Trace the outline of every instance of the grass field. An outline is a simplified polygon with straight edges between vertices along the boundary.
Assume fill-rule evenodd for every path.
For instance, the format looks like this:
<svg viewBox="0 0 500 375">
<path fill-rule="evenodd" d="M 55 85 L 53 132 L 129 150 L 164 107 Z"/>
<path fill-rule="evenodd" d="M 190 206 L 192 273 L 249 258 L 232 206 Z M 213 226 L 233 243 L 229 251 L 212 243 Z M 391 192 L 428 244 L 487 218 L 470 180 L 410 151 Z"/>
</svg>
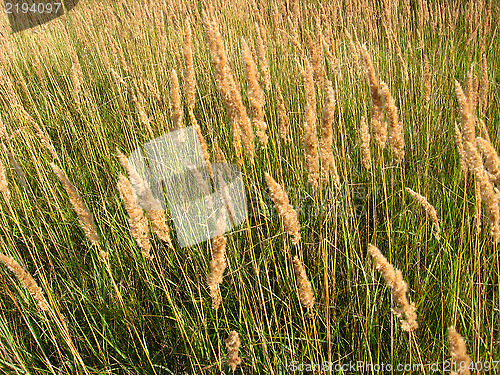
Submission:
<svg viewBox="0 0 500 375">
<path fill-rule="evenodd" d="M 383 373 L 446 373 L 456 360 L 457 373 L 500 372 L 499 310 L 500 170 L 499 146 L 500 14 L 498 1 L 359 0 L 347 1 L 240 0 L 232 1 L 81 1 L 71 12 L 46 24 L 13 34 L 4 16 L 0 52 L 0 242 L 0 373 L 12 374 L 203 374 L 374 373 L 366 365 L 392 364 Z M 194 126 L 211 162 L 236 164 L 242 172 L 249 212 L 243 223 L 210 240 L 181 249 L 170 211 L 143 211 L 140 194 L 134 192 L 134 171 L 125 156 L 152 139 L 184 126 Z M 343 365 L 360 361 L 366 364 L 353 371 Z"/>
</svg>

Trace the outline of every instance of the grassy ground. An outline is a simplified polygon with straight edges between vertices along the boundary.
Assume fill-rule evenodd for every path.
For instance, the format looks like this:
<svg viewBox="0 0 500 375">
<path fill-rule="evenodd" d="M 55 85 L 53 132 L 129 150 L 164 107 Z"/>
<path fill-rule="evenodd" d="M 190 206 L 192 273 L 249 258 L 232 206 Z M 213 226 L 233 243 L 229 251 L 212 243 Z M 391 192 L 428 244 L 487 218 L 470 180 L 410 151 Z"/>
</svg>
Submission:
<svg viewBox="0 0 500 375">
<path fill-rule="evenodd" d="M 289 374 L 292 364 L 368 362 L 399 364 L 443 364 L 449 359 L 447 329 L 454 324 L 465 339 L 472 361 L 499 360 L 499 257 L 483 211 L 481 233 L 476 232 L 475 217 L 477 206 L 474 177 L 461 171 L 453 129 L 461 120 L 454 79 L 465 87 L 468 71 L 478 80 L 479 102 L 477 115 L 487 126 L 493 145 L 499 146 L 499 7 L 496 1 L 420 1 L 288 2 L 284 0 L 221 2 L 165 2 L 83 1 L 65 17 L 30 30 L 2 37 L 0 52 L 0 118 L 5 125 L 1 160 L 6 167 L 11 199 L 2 198 L 0 217 L 1 253 L 14 257 L 43 289 L 51 310 L 41 311 L 27 291 L 4 266 L 0 272 L 0 369 L 7 374 L 141 374 L 230 373 L 224 341 L 232 329 L 240 334 L 242 363 L 235 373 Z M 256 21 L 266 30 L 271 87 L 265 91 L 269 145 L 264 149 L 257 140 L 254 166 L 246 156 L 242 167 L 250 211 L 246 221 L 226 234 L 228 266 L 221 286 L 222 306 L 213 311 L 206 281 L 211 255 L 210 241 L 182 249 L 176 244 L 173 223 L 174 251 L 152 234 L 154 260 L 145 259 L 130 232 L 127 216 L 115 185 L 122 170 L 115 153 L 117 147 L 127 154 L 142 144 L 173 129 L 170 100 L 171 70 L 177 69 L 184 89 L 184 45 L 188 15 L 191 21 L 197 89 L 195 115 L 211 152 L 218 143 L 229 163 L 236 163 L 230 119 L 218 88 L 205 33 L 203 10 L 217 18 L 228 59 L 241 87 L 244 103 L 248 106 L 241 37 L 257 52 Z M 305 92 L 299 66 L 313 52 L 306 40 L 309 34 L 315 45 L 323 35 L 322 62 L 336 96 L 332 149 L 341 180 L 340 190 L 330 180 L 315 193 L 308 183 L 304 139 Z M 362 115 L 369 119 L 372 103 L 358 47 L 365 42 L 380 79 L 389 84 L 404 129 L 405 158 L 397 164 L 389 147 L 381 149 L 372 137 L 372 170 L 363 167 L 358 134 Z M 401 330 L 389 289 L 375 269 L 366 244 L 375 243 L 409 283 L 409 299 L 416 302 L 419 328 L 411 333 Z M 49 165 L 53 161 L 65 171 L 92 212 L 101 240 L 99 248 L 87 240 L 65 191 Z M 294 246 L 273 206 L 263 173 L 268 172 L 286 189 L 302 225 L 300 244 Z M 299 302 L 292 262 L 294 254 L 302 257 L 317 300 L 313 309 L 307 312 Z M 431 221 L 404 189 L 408 187 L 425 195 L 437 211 L 442 230 L 439 241 L 434 235 Z M 280 139 L 276 85 L 281 87 L 290 120 L 291 142 Z M 56 153 L 48 153 L 27 113 L 50 138 Z M 326 93 L 319 83 L 316 87 L 318 131 Z M 109 251 L 109 264 L 101 261 L 98 250 Z M 111 73 L 112 69 L 126 82 L 126 87 Z M 150 120 L 141 119 L 141 108 Z"/>
</svg>

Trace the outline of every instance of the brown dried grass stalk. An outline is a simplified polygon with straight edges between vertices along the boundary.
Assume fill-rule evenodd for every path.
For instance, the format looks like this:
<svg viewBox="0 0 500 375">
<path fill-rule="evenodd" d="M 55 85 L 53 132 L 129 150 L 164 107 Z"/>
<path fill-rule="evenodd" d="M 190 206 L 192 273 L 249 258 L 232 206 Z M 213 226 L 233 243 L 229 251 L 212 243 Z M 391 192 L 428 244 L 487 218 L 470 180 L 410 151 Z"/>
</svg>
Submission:
<svg viewBox="0 0 500 375">
<path fill-rule="evenodd" d="M 303 307 L 307 309 L 311 309 L 314 305 L 315 301 L 314 293 L 310 282 L 307 276 L 305 268 L 298 256 L 295 256 L 293 260 L 295 273 L 297 280 L 298 285 L 299 299 Z"/>
<path fill-rule="evenodd" d="M 172 69 L 171 74 L 172 83 L 171 88 L 171 96 L 172 116 L 172 120 L 174 127 L 174 129 L 178 129 L 183 127 L 183 121 L 184 113 L 182 107 L 182 103 L 180 90 L 180 86 L 177 73 L 175 69 Z"/>
<path fill-rule="evenodd" d="M 24 269 L 13 257 L 0 254 L 0 260 L 16 277 L 24 288 L 26 288 L 35 300 L 41 310 L 49 311 L 49 306 L 46 300 L 42 289 L 38 285 L 31 275 L 27 272 Z"/>
<path fill-rule="evenodd" d="M 374 260 L 377 270 L 379 271 L 390 288 L 394 299 L 399 306 L 398 308 L 391 310 L 400 318 L 404 317 L 401 321 L 401 328 L 405 331 L 411 332 L 418 327 L 415 303 L 413 302 L 410 304 L 407 297 L 408 286 L 402 275 L 401 271 L 393 267 L 376 246 L 369 244 L 368 247 L 368 251 Z"/>
<path fill-rule="evenodd" d="M 93 217 L 86 204 L 81 197 L 74 185 L 69 180 L 65 173 L 54 163 L 50 163 L 50 165 L 65 189 L 72 205 L 79 219 L 80 224 L 82 227 L 86 236 L 93 245 L 99 246 L 100 240 L 94 222 Z"/>
<path fill-rule="evenodd" d="M 291 204 L 290 204 L 288 196 L 285 190 L 266 172 L 265 176 L 268 187 L 270 191 L 270 196 L 278 213 L 282 219 L 286 232 L 292 236 L 292 243 L 296 245 L 300 243 L 301 237 L 300 233 L 301 227 L 299 222 L 297 213 Z"/>
</svg>

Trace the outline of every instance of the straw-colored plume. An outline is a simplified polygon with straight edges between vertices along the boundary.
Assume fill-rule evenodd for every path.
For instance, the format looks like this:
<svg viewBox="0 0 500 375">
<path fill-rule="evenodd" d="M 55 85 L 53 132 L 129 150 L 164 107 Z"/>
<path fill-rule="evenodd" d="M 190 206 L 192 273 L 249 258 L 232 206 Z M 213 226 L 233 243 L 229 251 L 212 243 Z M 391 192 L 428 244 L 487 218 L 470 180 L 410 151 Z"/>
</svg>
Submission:
<svg viewBox="0 0 500 375">
<path fill-rule="evenodd" d="M 41 143 L 47 150 L 52 156 L 54 159 L 59 160 L 59 159 L 56 152 L 54 147 L 47 133 L 41 129 L 37 122 L 25 111 L 23 109 L 23 114 L 27 122 L 34 127 L 36 133 Z"/>
<path fill-rule="evenodd" d="M 360 50 L 365 69 L 366 75 L 370 89 L 370 93 L 372 101 L 371 118 L 371 125 L 375 134 L 375 138 L 380 147 L 384 149 L 387 137 L 387 123 L 383 119 L 383 99 L 380 91 L 380 87 L 373 63 L 371 56 L 367 50 L 366 45 L 362 45 Z"/>
<path fill-rule="evenodd" d="M 498 186 L 500 186 L 500 158 L 496 150 L 493 146 L 490 141 L 477 136 L 477 143 L 485 158 L 484 164 L 489 174 L 490 180 Z"/>
<path fill-rule="evenodd" d="M 414 302 L 410 303 L 407 296 L 408 286 L 402 275 L 401 271 L 393 267 L 376 246 L 369 244 L 368 247 L 368 251 L 374 260 L 376 268 L 380 272 L 388 286 L 390 287 L 393 297 L 399 307 L 392 310 L 401 320 L 401 326 L 404 331 L 410 332 L 418 328 L 416 309 Z"/>
<path fill-rule="evenodd" d="M 180 87 L 177 73 L 174 68 L 171 73 L 172 84 L 171 89 L 171 94 L 172 116 L 172 120 L 174 127 L 174 129 L 178 129 L 183 127 L 183 121 L 184 113 L 182 108 L 182 104 L 180 91 Z"/>
<path fill-rule="evenodd" d="M 407 192 L 418 202 L 425 211 L 432 221 L 434 225 L 436 238 L 439 239 L 440 237 L 440 227 L 436 209 L 429 203 L 426 197 L 416 192 L 409 188 L 406 188 Z"/>
<path fill-rule="evenodd" d="M 269 91 L 271 87 L 271 79 L 268 62 L 267 53 L 267 48 L 266 33 L 265 29 L 260 22 L 255 24 L 256 28 L 257 40 L 258 53 L 260 70 L 262 74 L 262 77 L 266 90 Z"/>
<path fill-rule="evenodd" d="M 19 281 L 28 291 L 36 301 L 40 309 L 45 311 L 49 311 L 49 306 L 46 300 L 42 289 L 38 285 L 31 275 L 27 272 L 24 269 L 13 257 L 0 254 L 0 260 L 16 277 Z"/>
<path fill-rule="evenodd" d="M 403 129 L 402 123 L 399 120 L 398 111 L 393 98 L 387 85 L 385 82 L 380 82 L 380 93 L 384 101 L 384 105 L 389 121 L 389 128 L 388 126 L 389 134 L 389 141 L 395 156 L 397 162 L 401 162 L 404 157 L 404 145 L 405 147 Z"/>
<path fill-rule="evenodd" d="M 304 72 L 304 82 L 306 101 L 304 127 L 305 143 L 306 165 L 308 172 L 308 181 L 314 190 L 319 187 L 319 168 L 318 145 L 316 111 L 316 95 L 314 82 L 312 65 L 306 60 L 306 66 Z"/>
<path fill-rule="evenodd" d="M 248 97 L 252 110 L 252 121 L 256 129 L 256 133 L 264 147 L 267 147 L 268 141 L 268 137 L 266 133 L 267 127 L 265 120 L 265 114 L 264 110 L 265 102 L 265 96 L 258 80 L 258 74 L 257 67 L 253 59 L 251 51 L 246 41 L 242 38 L 242 49 L 245 66 L 245 71 L 248 84 Z"/>
<path fill-rule="evenodd" d="M 302 262 L 297 255 L 293 258 L 295 274 L 297 279 L 299 299 L 303 307 L 307 309 L 311 309 L 314 305 L 315 301 L 314 293 L 310 282 L 307 276 L 305 268 Z"/>
<path fill-rule="evenodd" d="M 333 178 L 336 188 L 339 189 L 341 185 L 340 178 L 333 154 L 332 146 L 333 140 L 333 124 L 336 101 L 335 100 L 335 96 L 331 82 L 327 81 L 325 85 L 327 93 L 326 102 L 323 110 L 322 119 L 322 132 L 320 142 L 319 141 L 321 160 L 321 178 L 322 182 L 328 182 L 331 172 L 331 177 Z"/>
<path fill-rule="evenodd" d="M 301 226 L 299 222 L 297 213 L 291 204 L 290 204 L 288 196 L 285 190 L 266 172 L 265 177 L 270 192 L 270 196 L 280 217 L 282 218 L 286 232 L 292 236 L 292 243 L 296 245 L 300 242 L 301 238 L 300 229 L 301 231 Z"/>
<path fill-rule="evenodd" d="M 225 341 L 226 346 L 228 351 L 227 360 L 227 364 L 231 369 L 234 373 L 238 365 L 240 365 L 242 361 L 239 355 L 239 348 L 241 344 L 238 332 L 235 331 L 231 331 L 228 337 Z"/>
<path fill-rule="evenodd" d="M 452 359 L 456 365 L 452 367 L 457 369 L 457 372 L 452 372 L 452 374 L 470 375 L 470 368 L 471 358 L 467 354 L 467 350 L 464 338 L 456 331 L 455 327 L 451 326 L 448 330 L 449 352 Z"/>
<path fill-rule="evenodd" d="M 186 99 L 188 106 L 189 110 L 194 110 L 195 105 L 196 91 L 196 81 L 194 63 L 193 57 L 192 36 L 191 26 L 189 18 L 186 21 L 186 35 L 184 43 L 185 74 L 184 78 Z"/>
<path fill-rule="evenodd" d="M 218 310 L 222 299 L 220 291 L 220 285 L 223 279 L 223 275 L 227 266 L 226 255 L 226 250 L 227 240 L 223 233 L 225 230 L 225 222 L 226 218 L 224 214 L 218 219 L 217 228 L 218 235 L 212 239 L 212 258 L 210 262 L 210 272 L 207 278 L 207 282 L 212 300 L 212 309 Z"/>
<path fill-rule="evenodd" d="M 278 111 L 279 121 L 279 129 L 281 138 L 286 142 L 290 141 L 290 122 L 284 99 L 282 93 L 281 89 L 278 84 L 276 88 L 277 94 L 276 93 Z"/>
<path fill-rule="evenodd" d="M 462 139 L 462 134 L 458 126 L 458 125 L 455 124 L 455 141 L 457 146 L 459 157 L 459 161 L 461 168 L 464 173 L 466 173 L 468 169 L 466 161 L 466 157 Z"/>
<path fill-rule="evenodd" d="M 365 116 L 362 116 L 361 120 L 360 131 L 360 145 L 362 156 L 362 162 L 366 169 L 371 169 L 372 164 L 371 160 L 370 141 L 370 135 L 368 125 Z"/>
<path fill-rule="evenodd" d="M 483 55 L 482 62 L 482 69 L 480 87 L 480 94 L 479 94 L 482 113 L 486 112 L 487 106 L 488 106 L 489 88 L 489 77 L 487 60 L 485 55 Z"/>
<path fill-rule="evenodd" d="M 136 241 L 141 250 L 142 254 L 148 259 L 152 259 L 152 255 L 150 254 L 151 246 L 149 235 L 149 229 L 147 220 L 143 213 L 142 208 L 137 205 L 137 203 L 133 188 L 129 180 L 122 174 L 120 174 L 117 186 L 129 218 L 130 231 L 132 236 Z"/>
<path fill-rule="evenodd" d="M 81 197 L 74 185 L 69 180 L 65 173 L 54 163 L 50 163 L 50 165 L 65 189 L 69 197 L 71 203 L 79 219 L 80 224 L 82 227 L 86 236 L 93 245 L 98 246 L 100 241 L 94 222 L 93 217 L 86 204 Z"/>
<path fill-rule="evenodd" d="M 0 159 L 0 191 L 6 203 L 10 204 L 10 197 L 11 195 L 10 190 L 8 186 L 8 181 L 6 172 L 5 167 L 2 161 Z"/>
</svg>

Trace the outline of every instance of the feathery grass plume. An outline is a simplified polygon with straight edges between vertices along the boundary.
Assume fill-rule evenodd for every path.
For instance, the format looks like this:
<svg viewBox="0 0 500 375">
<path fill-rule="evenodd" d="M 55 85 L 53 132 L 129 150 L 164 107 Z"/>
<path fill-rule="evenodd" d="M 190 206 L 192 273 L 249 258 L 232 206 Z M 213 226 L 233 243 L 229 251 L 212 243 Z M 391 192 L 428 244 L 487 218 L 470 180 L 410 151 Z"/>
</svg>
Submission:
<svg viewBox="0 0 500 375">
<path fill-rule="evenodd" d="M 259 83 L 257 67 L 252 57 L 252 53 L 246 41 L 242 37 L 242 49 L 245 66 L 245 71 L 248 84 L 248 97 L 252 110 L 252 121 L 256 129 L 256 133 L 264 147 L 267 147 L 268 141 L 268 137 L 266 133 L 267 125 L 264 118 L 265 116 L 264 108 L 265 104 L 265 95 Z"/>
<path fill-rule="evenodd" d="M 423 76 L 424 80 L 424 88 L 425 102 L 429 105 L 431 98 L 431 94 L 432 90 L 431 81 L 430 65 L 427 56 L 424 56 L 424 72 Z"/>
<path fill-rule="evenodd" d="M 246 152 L 253 164 L 255 151 L 254 138 L 255 137 L 252 126 L 245 107 L 243 103 L 239 86 L 235 80 L 234 75 L 228 63 L 221 36 L 217 22 L 209 20 L 205 12 L 203 16 L 205 22 L 208 45 L 212 57 L 212 61 L 215 69 L 217 83 L 229 115 L 231 119 L 233 134 L 233 143 L 235 148 L 238 164 L 242 164 L 241 151 L 241 142 L 242 140 Z"/>
<path fill-rule="evenodd" d="M 241 344 L 238 332 L 234 331 L 231 331 L 228 337 L 225 341 L 225 344 L 228 350 L 227 360 L 227 364 L 231 369 L 234 372 L 239 364 L 240 365 L 242 361 L 239 355 L 239 348 Z"/>
<path fill-rule="evenodd" d="M 49 306 L 46 300 L 42 289 L 38 285 L 31 275 L 27 272 L 24 269 L 13 257 L 0 254 L 0 260 L 16 277 L 19 281 L 28 291 L 36 301 L 40 309 L 45 311 L 49 311 Z"/>
<path fill-rule="evenodd" d="M 490 229 L 490 233 L 495 243 L 500 242 L 500 206 L 495 194 L 493 185 L 489 178 L 487 171 L 485 169 L 475 143 L 465 141 L 464 144 L 465 153 L 467 156 L 467 164 L 472 171 L 480 186 L 481 199 L 485 206 L 488 216 L 491 228 Z"/>
<path fill-rule="evenodd" d="M 268 62 L 267 54 L 267 50 L 266 31 L 261 22 L 256 22 L 255 25 L 257 37 L 257 42 L 259 61 L 260 70 L 262 74 L 262 78 L 266 89 L 268 92 L 271 88 L 271 79 Z"/>
<path fill-rule="evenodd" d="M 6 203 L 10 204 L 10 198 L 11 194 L 8 185 L 8 181 L 6 171 L 3 163 L 0 159 L 0 191 Z"/>
<path fill-rule="evenodd" d="M 440 237 L 440 227 L 436 209 L 429 203 L 426 197 L 421 195 L 418 193 L 407 187 L 406 189 L 409 194 L 423 207 L 426 213 L 431 219 L 434 225 L 436 230 L 435 234 L 438 240 Z"/>
<path fill-rule="evenodd" d="M 186 35 L 184 43 L 184 47 L 185 73 L 184 79 L 185 85 L 185 90 L 186 98 L 189 110 L 194 110 L 195 105 L 196 91 L 196 80 L 194 64 L 193 56 L 192 37 L 191 23 L 190 23 L 189 16 L 186 20 Z"/>
<path fill-rule="evenodd" d="M 277 91 L 276 95 L 278 111 L 279 121 L 279 130 L 281 138 L 286 142 L 290 141 L 290 122 L 288 114 L 286 109 L 284 100 L 280 86 L 276 84 L 276 91 Z"/>
<path fill-rule="evenodd" d="M 397 161 L 397 162 L 401 162 L 404 157 L 404 132 L 402 124 L 399 120 L 398 114 L 398 110 L 395 104 L 394 100 L 386 83 L 381 81 L 380 86 L 380 93 L 384 101 L 384 105 L 387 115 L 389 119 L 389 125 L 388 129 L 389 137 L 390 144 L 392 148 Z"/>
<path fill-rule="evenodd" d="M 485 123 L 482 119 L 478 119 L 477 124 L 478 124 L 479 132 L 480 136 L 486 140 L 487 141 L 491 143 L 491 138 L 490 140 L 489 132 Z"/>
<path fill-rule="evenodd" d="M 220 290 L 220 285 L 223 279 L 223 275 L 227 266 L 226 255 L 226 250 L 227 240 L 225 236 L 224 237 L 226 216 L 221 214 L 217 222 L 217 231 L 218 235 L 213 238 L 211 242 L 212 246 L 212 258 L 210 262 L 210 272 L 207 277 L 207 282 L 212 300 L 212 308 L 217 311 L 222 301 Z"/>
<path fill-rule="evenodd" d="M 476 236 L 479 236 L 482 230 L 481 227 L 481 209 L 482 203 L 480 185 L 478 178 L 474 179 L 475 195 L 475 211 L 474 218 L 476 230 Z M 497 197 L 497 201 L 498 199 L 498 195 L 495 190 L 495 194 Z"/>
<path fill-rule="evenodd" d="M 148 259 L 152 259 L 152 255 L 150 254 L 151 246 L 149 235 L 149 229 L 147 220 L 143 213 L 143 209 L 137 205 L 137 203 L 133 188 L 129 180 L 122 174 L 120 174 L 117 186 L 119 193 L 129 217 L 129 222 L 131 235 L 136 241 L 141 250 L 142 254 Z"/>
<path fill-rule="evenodd" d="M 23 115 L 27 122 L 34 127 L 36 133 L 42 145 L 44 146 L 54 159 L 59 160 L 59 159 L 56 152 L 51 140 L 47 133 L 41 129 L 37 122 L 34 120 L 32 116 L 28 114 L 24 109 L 23 111 Z"/>
<path fill-rule="evenodd" d="M 405 318 L 401 320 L 401 328 L 405 331 L 410 332 L 418 328 L 416 309 L 414 302 L 410 303 L 407 297 L 408 286 L 402 275 L 401 271 L 395 268 L 388 261 L 377 247 L 371 244 L 368 244 L 368 251 L 374 260 L 376 268 L 381 274 L 387 284 L 390 288 L 394 299 L 399 307 L 391 310 L 400 318 Z"/>
<path fill-rule="evenodd" d="M 319 142 L 321 159 L 321 179 L 323 183 L 329 181 L 330 171 L 336 187 L 339 190 L 341 186 L 340 175 L 339 177 L 337 166 L 334 159 L 332 147 L 333 133 L 333 125 L 335 107 L 336 103 L 335 96 L 331 82 L 328 79 L 325 84 L 327 93 L 325 106 L 324 107 L 322 117 L 322 129 L 321 138 Z"/>
<path fill-rule="evenodd" d="M 270 196 L 280 217 L 282 218 L 285 229 L 288 234 L 292 236 L 292 243 L 296 245 L 300 243 L 301 237 L 300 230 L 302 229 L 298 219 L 298 215 L 296 211 L 290 203 L 289 198 L 285 190 L 266 172 L 265 177 L 270 192 Z"/>
<path fill-rule="evenodd" d="M 147 216 L 151 222 L 151 228 L 156 235 L 163 241 L 167 243 L 169 247 L 174 249 L 170 234 L 171 230 L 167 223 L 166 215 L 160 202 L 153 194 L 148 183 L 139 175 L 134 167 L 130 163 L 127 157 L 117 148 L 117 153 L 120 163 L 127 172 L 137 203 L 140 207 L 145 209 Z"/>
<path fill-rule="evenodd" d="M 455 363 L 458 370 L 457 372 L 452 372 L 452 374 L 470 375 L 469 367 L 471 362 L 471 358 L 467 355 L 467 351 L 466 344 L 464 339 L 456 330 L 454 326 L 450 326 L 448 329 L 449 353 Z"/>
<path fill-rule="evenodd" d="M 485 158 L 484 164 L 489 174 L 490 180 L 498 186 L 500 186 L 500 158 L 496 150 L 493 146 L 490 141 L 480 137 L 477 137 L 477 143 Z"/>
<path fill-rule="evenodd" d="M 462 129 L 462 136 L 464 142 L 475 143 L 475 119 L 469 99 L 465 94 L 459 82 L 455 80 L 455 85 L 457 98 L 459 103 L 461 115 Z"/>
<path fill-rule="evenodd" d="M 308 47 L 311 53 L 311 63 L 313 68 L 314 78 L 318 86 L 323 86 L 327 78 L 325 69 L 323 63 L 324 56 L 323 55 L 322 45 L 319 40 L 314 40 L 309 33 L 306 33 L 306 38 L 308 45 Z"/>
<path fill-rule="evenodd" d="M 312 286 L 307 276 L 305 268 L 302 262 L 297 255 L 293 258 L 295 274 L 297 279 L 299 295 L 299 299 L 304 308 L 310 309 L 314 306 L 315 300 L 313 291 Z"/>
<path fill-rule="evenodd" d="M 353 64 L 356 71 L 356 72 L 360 72 L 361 70 L 359 63 L 359 54 L 358 49 L 349 31 L 346 28 L 345 32 L 348 39 L 350 52 L 351 60 Z"/>
<path fill-rule="evenodd" d="M 482 113 L 485 113 L 487 109 L 488 104 L 489 88 L 488 66 L 487 62 L 486 55 L 483 54 L 482 61 L 482 69 L 480 87 L 480 93 L 479 98 L 480 96 L 481 109 Z"/>
<path fill-rule="evenodd" d="M 93 217 L 86 204 L 81 197 L 74 185 L 69 180 L 65 173 L 54 163 L 50 163 L 50 165 L 56 175 L 62 184 L 68 195 L 71 203 L 79 219 L 80 224 L 82 227 L 86 236 L 93 245 L 98 246 L 100 241 L 94 222 Z"/>
<path fill-rule="evenodd" d="M 459 156 L 459 160 L 461 168 L 464 173 L 466 173 L 468 169 L 467 165 L 465 152 L 462 139 L 462 133 L 459 128 L 457 124 L 455 124 L 455 140 L 457 147 Z"/>
<path fill-rule="evenodd" d="M 308 181 L 315 190 L 319 187 L 319 168 L 318 145 L 318 141 L 316 123 L 316 95 L 313 76 L 313 70 L 311 65 L 307 59 L 305 61 L 305 68 L 303 72 L 305 94 L 306 98 L 305 116 L 304 123 L 305 144 L 306 162 L 308 173 Z"/>
<path fill-rule="evenodd" d="M 371 160 L 370 143 L 370 135 L 368 125 L 365 116 L 362 116 L 361 120 L 360 131 L 360 146 L 362 154 L 362 162 L 366 169 L 371 169 L 372 164 Z"/>
<path fill-rule="evenodd" d="M 184 115 L 182 107 L 180 88 L 179 82 L 176 70 L 172 68 L 171 75 L 172 80 L 171 93 L 172 116 L 172 120 L 175 129 L 183 128 L 183 119 Z"/>
<path fill-rule="evenodd" d="M 383 119 L 383 99 L 380 91 L 380 87 L 375 70 L 371 56 L 367 50 L 366 45 L 362 45 L 360 49 L 362 59 L 364 63 L 366 75 L 370 89 L 370 93 L 372 101 L 371 118 L 371 125 L 375 133 L 375 139 L 381 148 L 385 148 L 385 145 L 387 137 L 387 123 Z"/>
<path fill-rule="evenodd" d="M 235 80 L 234 75 L 228 63 L 218 25 L 216 21 L 211 21 L 205 16 L 207 38 L 212 57 L 212 60 L 215 68 L 218 85 L 233 125 L 233 137 L 236 141 L 241 142 L 241 135 L 243 135 L 243 144 L 248 155 L 253 164 L 254 161 L 254 135 L 251 123 L 242 100 L 240 88 Z M 240 128 L 238 132 L 234 131 L 236 127 Z"/>
</svg>

